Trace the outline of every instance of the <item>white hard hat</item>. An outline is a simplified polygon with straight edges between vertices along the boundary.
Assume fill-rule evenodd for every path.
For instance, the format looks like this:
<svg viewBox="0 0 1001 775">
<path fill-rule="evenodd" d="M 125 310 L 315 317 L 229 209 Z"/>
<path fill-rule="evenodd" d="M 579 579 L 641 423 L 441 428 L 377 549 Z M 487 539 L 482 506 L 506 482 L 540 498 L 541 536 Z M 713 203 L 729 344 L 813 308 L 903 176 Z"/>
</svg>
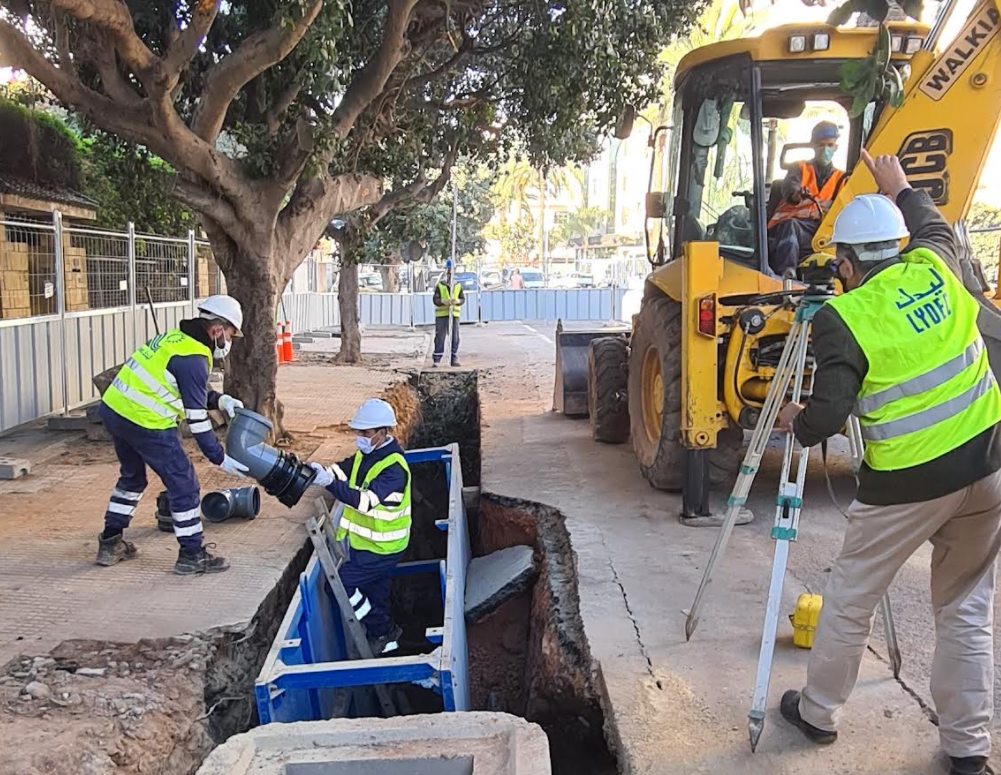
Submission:
<svg viewBox="0 0 1001 775">
<path fill-rule="evenodd" d="M 387 427 L 392 427 L 396 425 L 396 418 L 395 413 L 391 405 L 382 399 L 368 399 L 360 406 L 355 415 L 348 423 L 348 427 L 355 430 L 366 430 Z"/>
<path fill-rule="evenodd" d="M 878 194 L 864 194 L 855 197 L 842 211 L 837 217 L 830 243 L 852 245 L 893 241 L 908 237 L 909 233 L 900 210 L 888 197 Z"/>
<path fill-rule="evenodd" d="M 236 330 L 235 336 L 242 337 L 243 312 L 240 302 L 228 295 L 214 295 L 207 298 L 197 306 L 202 318 L 218 318 L 230 323 Z"/>
</svg>

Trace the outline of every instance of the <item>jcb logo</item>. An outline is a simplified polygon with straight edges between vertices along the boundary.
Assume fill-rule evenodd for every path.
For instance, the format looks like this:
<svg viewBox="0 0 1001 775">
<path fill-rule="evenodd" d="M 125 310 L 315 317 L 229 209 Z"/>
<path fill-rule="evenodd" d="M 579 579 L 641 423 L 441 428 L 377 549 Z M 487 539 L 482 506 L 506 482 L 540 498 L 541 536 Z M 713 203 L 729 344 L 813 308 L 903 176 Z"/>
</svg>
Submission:
<svg viewBox="0 0 1001 775">
<path fill-rule="evenodd" d="M 944 128 L 913 133 L 905 139 L 898 154 L 901 165 L 912 187 L 926 191 L 936 205 L 946 205 L 949 200 L 949 188 L 948 159 L 953 149 L 952 130 Z"/>
</svg>

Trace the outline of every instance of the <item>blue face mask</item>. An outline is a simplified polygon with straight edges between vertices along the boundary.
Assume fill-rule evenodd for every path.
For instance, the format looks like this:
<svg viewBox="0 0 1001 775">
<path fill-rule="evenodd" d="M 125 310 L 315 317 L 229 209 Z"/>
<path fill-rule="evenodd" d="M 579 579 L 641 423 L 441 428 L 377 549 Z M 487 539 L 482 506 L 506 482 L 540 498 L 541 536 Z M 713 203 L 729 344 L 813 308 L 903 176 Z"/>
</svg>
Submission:
<svg viewBox="0 0 1001 775">
<path fill-rule="evenodd" d="M 362 436 L 358 436 L 356 439 L 356 445 L 359 451 L 363 454 L 370 454 L 375 448 L 370 438 Z"/>
<path fill-rule="evenodd" d="M 823 165 L 826 166 L 830 165 L 833 161 L 836 149 L 835 147 L 828 146 L 820 147 L 817 157 L 818 161 Z"/>
</svg>

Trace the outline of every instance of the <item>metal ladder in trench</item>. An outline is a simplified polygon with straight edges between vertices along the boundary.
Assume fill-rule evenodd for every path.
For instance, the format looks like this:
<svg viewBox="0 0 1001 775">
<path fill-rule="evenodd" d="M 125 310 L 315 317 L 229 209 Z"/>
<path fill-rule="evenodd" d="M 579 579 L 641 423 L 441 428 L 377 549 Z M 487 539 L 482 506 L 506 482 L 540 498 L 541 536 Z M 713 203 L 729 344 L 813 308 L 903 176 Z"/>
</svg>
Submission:
<svg viewBox="0 0 1001 775">
<path fill-rule="evenodd" d="M 343 546 L 335 539 L 340 519 L 340 509 L 331 512 L 323 498 L 316 498 L 315 503 L 319 517 L 308 517 L 306 528 L 327 581 L 333 594 L 343 621 L 346 644 L 351 658 L 369 660 L 374 658 L 364 627 L 355 614 L 348 595 L 339 575 L 339 569 L 347 559 Z M 385 717 L 400 715 L 388 686 L 376 684 L 374 688 L 379 704 Z M 403 711 L 408 711 L 405 700 L 399 692 L 394 692 Z"/>
</svg>

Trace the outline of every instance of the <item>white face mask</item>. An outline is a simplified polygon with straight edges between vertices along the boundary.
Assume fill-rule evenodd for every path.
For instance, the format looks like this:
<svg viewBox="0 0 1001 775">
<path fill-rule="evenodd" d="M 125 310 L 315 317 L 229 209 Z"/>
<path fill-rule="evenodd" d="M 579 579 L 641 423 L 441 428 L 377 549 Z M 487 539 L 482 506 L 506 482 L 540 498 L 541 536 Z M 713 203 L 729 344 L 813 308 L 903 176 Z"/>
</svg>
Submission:
<svg viewBox="0 0 1001 775">
<path fill-rule="evenodd" d="M 225 340 L 224 336 L 224 343 L 222 347 L 220 347 L 217 340 L 214 343 L 213 357 L 216 359 L 222 359 L 226 358 L 230 351 L 232 343 L 230 340 Z"/>
<path fill-rule="evenodd" d="M 363 436 L 358 436 L 356 439 L 356 446 L 362 454 L 370 454 L 375 448 L 371 439 Z"/>
</svg>

